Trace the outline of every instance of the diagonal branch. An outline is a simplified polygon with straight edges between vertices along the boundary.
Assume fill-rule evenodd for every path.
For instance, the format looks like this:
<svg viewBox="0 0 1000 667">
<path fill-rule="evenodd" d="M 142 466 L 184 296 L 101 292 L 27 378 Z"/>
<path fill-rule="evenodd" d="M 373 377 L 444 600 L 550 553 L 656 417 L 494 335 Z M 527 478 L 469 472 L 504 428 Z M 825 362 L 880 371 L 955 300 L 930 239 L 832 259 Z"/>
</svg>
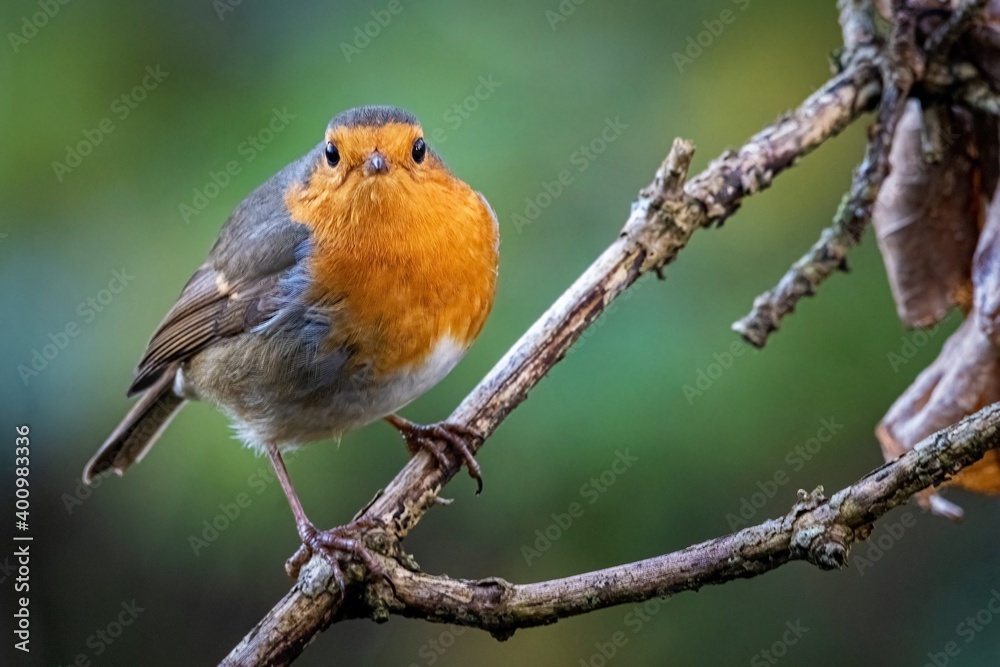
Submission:
<svg viewBox="0 0 1000 667">
<path fill-rule="evenodd" d="M 571 346 L 612 301 L 648 271 L 657 271 L 673 260 L 697 229 L 721 222 L 738 210 L 742 199 L 769 187 L 774 177 L 838 133 L 872 105 L 881 93 L 876 65 L 861 60 L 832 79 L 796 109 L 750 139 L 738 152 L 727 152 L 681 188 L 693 150 L 689 143 L 678 140 L 651 184 L 642 190 L 620 235 L 521 338 L 449 417 L 449 421 L 473 429 L 482 437 L 470 445 L 474 451 L 566 353 Z M 289 664 L 315 635 L 340 618 L 347 617 L 358 602 L 351 589 L 337 597 L 321 586 L 317 589 L 307 573 L 224 660 L 225 665 Z M 391 551 L 437 500 L 441 488 L 458 472 L 460 460 L 443 471 L 429 454 L 416 455 L 358 518 L 384 526 L 386 532 L 365 540 L 373 550 Z M 362 587 L 362 597 L 369 594 L 372 586 Z"/>
<path fill-rule="evenodd" d="M 877 196 L 890 170 L 889 155 L 896 129 L 906 107 L 907 97 L 915 79 L 913 35 L 914 27 L 910 14 L 898 11 L 890 47 L 890 58 L 882 66 L 883 93 L 876 120 L 869 130 L 869 138 L 863 160 L 854 173 L 850 190 L 844 197 L 835 215 L 833 225 L 823 231 L 819 240 L 786 273 L 775 288 L 760 295 L 754 300 L 751 312 L 731 327 L 756 348 L 763 348 L 770 334 L 777 330 L 782 319 L 792 312 L 800 299 L 814 294 L 819 285 L 837 271 L 847 271 L 846 255 L 851 248 L 858 244 L 870 220 Z M 845 35 L 860 31 L 857 18 L 844 21 Z"/>
<path fill-rule="evenodd" d="M 637 602 L 765 573 L 791 561 L 804 560 L 826 570 L 844 567 L 853 543 L 867 539 L 873 528 L 872 522 L 929 485 L 939 485 L 964 468 L 981 459 L 987 451 L 1000 446 L 1000 404 L 995 404 L 929 437 L 899 459 L 870 472 L 854 484 L 826 499 L 819 488 L 811 494 L 799 491 L 799 500 L 787 515 L 662 556 L 561 579 L 517 586 L 501 579 L 459 580 L 412 571 L 391 558 L 382 558 L 390 584 L 383 583 L 361 604 L 349 611 L 350 616 L 372 616 L 387 612 L 437 622 L 478 627 L 504 640 L 517 629 L 554 623 L 560 619 L 626 603 Z M 317 559 L 311 564 L 319 569 L 309 576 L 335 587 L 328 563 Z"/>
<path fill-rule="evenodd" d="M 872 42 L 875 36 L 874 18 L 875 10 L 870 0 L 838 0 L 837 4 L 840 15 L 844 45 L 846 49 L 851 50 Z"/>
<path fill-rule="evenodd" d="M 889 154 L 896 128 L 903 114 L 910 91 L 918 80 L 930 91 L 936 94 L 957 86 L 956 101 L 992 113 L 1000 111 L 996 93 L 978 75 L 964 80 L 971 67 L 941 62 L 954 42 L 967 31 L 976 13 L 986 4 L 985 0 L 967 0 L 927 39 L 919 53 L 914 42 L 914 17 L 902 1 L 893 2 L 893 32 L 890 40 L 887 60 L 879 61 L 884 89 L 877 118 L 869 131 L 870 136 L 863 161 L 854 172 L 851 189 L 839 205 L 832 225 L 823 231 L 818 241 L 783 276 L 776 287 L 755 298 L 750 313 L 732 325 L 732 329 L 757 348 L 763 348 L 771 334 L 777 330 L 784 317 L 792 313 L 800 300 L 815 293 L 820 284 L 836 272 L 847 270 L 846 254 L 857 244 L 870 221 L 877 196 L 889 172 Z M 867 0 L 840 0 L 841 21 L 849 59 L 865 52 L 876 38 L 871 3 Z M 925 67 L 934 71 L 929 80 L 924 79 Z M 924 59 L 931 60 L 929 68 Z"/>
</svg>

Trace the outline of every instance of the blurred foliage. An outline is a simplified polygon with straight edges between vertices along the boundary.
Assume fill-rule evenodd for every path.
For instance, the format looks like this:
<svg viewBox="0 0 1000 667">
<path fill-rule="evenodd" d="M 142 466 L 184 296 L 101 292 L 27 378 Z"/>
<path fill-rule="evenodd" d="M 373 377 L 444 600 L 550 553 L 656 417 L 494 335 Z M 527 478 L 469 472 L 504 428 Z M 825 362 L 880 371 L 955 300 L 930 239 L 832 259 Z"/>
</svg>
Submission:
<svg viewBox="0 0 1000 667">
<path fill-rule="evenodd" d="M 798 103 L 828 76 L 827 53 L 840 45 L 834 2 L 681 2 L 384 0 L 371 3 L 182 1 L 169 3 L 68 2 L 24 43 L 10 42 L 41 9 L 31 0 L 4 2 L 0 105 L 4 149 L 0 167 L 0 305 L 6 317 L 1 404 L 9 443 L 14 422 L 32 425 L 35 543 L 32 609 L 36 632 L 30 664 L 63 666 L 83 654 L 95 664 L 144 665 L 209 664 L 221 657 L 289 587 L 281 564 L 297 545 L 291 517 L 278 486 L 260 480 L 268 465 L 240 448 L 222 416 L 204 404 L 186 408 L 141 466 L 87 494 L 77 484 L 82 465 L 129 407 L 123 392 L 150 333 L 207 251 L 226 215 L 254 186 L 319 141 L 329 116 L 361 103 L 390 103 L 416 112 L 452 169 L 487 195 L 502 221 L 502 265 L 498 301 L 482 337 L 456 372 L 403 413 L 416 420 L 440 420 L 614 236 L 676 134 L 697 142 L 696 170 Z M 446 489 L 456 503 L 432 511 L 405 544 L 428 571 L 467 577 L 494 575 L 522 583 L 644 558 L 728 532 L 744 501 L 760 501 L 751 522 L 786 512 L 799 488 L 839 488 L 882 462 L 872 426 L 935 353 L 955 321 L 915 346 L 915 357 L 894 369 L 888 359 L 914 337 L 896 321 L 880 258 L 870 237 L 852 257 L 853 272 L 836 277 L 798 310 L 764 351 L 725 357 L 736 338 L 728 326 L 813 242 L 834 211 L 863 145 L 861 124 L 804 161 L 717 231 L 699 233 L 663 281 L 643 281 L 513 413 L 480 455 L 487 485 L 481 498 L 464 475 Z M 448 665 L 600 665 L 599 644 L 624 631 L 615 664 L 769 664 L 763 655 L 797 621 L 808 630 L 779 661 L 788 664 L 921 664 L 955 640 L 962 665 L 997 664 L 1000 621 L 965 639 L 958 624 L 987 605 L 997 580 L 999 507 L 989 499 L 961 496 L 969 518 L 959 527 L 906 508 L 887 517 L 892 523 L 911 513 L 917 528 L 892 539 L 886 526 L 875 531 L 886 551 L 858 550 L 872 565 L 824 575 L 803 564 L 653 606 L 640 617 L 622 607 L 520 633 L 501 645 L 483 633 L 394 618 L 384 627 L 358 621 L 332 628 L 307 650 L 299 664 Z M 344 522 L 405 463 L 405 448 L 389 427 L 378 424 L 346 437 L 341 446 L 310 446 L 289 465 L 308 511 L 321 526 Z M 574 501 L 585 511 L 529 564 L 522 552 Z M 144 611 L 110 646 L 93 637 L 133 598 Z M 239 516 L 196 554 L 189 541 L 240 500 Z M 788 455 L 817 435 L 824 418 L 843 425 L 808 461 Z M 627 126 L 591 161 L 576 152 L 598 137 L 609 118 Z M 266 128 L 277 108 L 295 116 L 267 144 L 249 149 L 243 143 Z M 60 340 L 65 343 L 38 375 L 23 380 L 17 368 Z M 618 451 L 638 459 L 634 466 L 594 493 Z M 53 167 L 82 141 L 92 149 L 66 174 Z M 554 199 L 536 198 L 566 169 L 573 179 Z M 148 66 L 166 73 L 161 82 L 137 94 Z M 515 225 L 532 200 L 544 205 L 531 225 Z M 223 187 L 212 188 L 213 179 L 232 161 L 240 168 Z M 119 293 L 106 292 L 115 270 L 133 276 Z M 704 373 L 709 384 L 701 394 L 684 393 Z M 791 482 L 776 488 L 766 482 L 783 469 Z M 12 454 L 0 462 L 10 490 Z M 204 205 L 185 223 L 181 205 Z"/>
</svg>

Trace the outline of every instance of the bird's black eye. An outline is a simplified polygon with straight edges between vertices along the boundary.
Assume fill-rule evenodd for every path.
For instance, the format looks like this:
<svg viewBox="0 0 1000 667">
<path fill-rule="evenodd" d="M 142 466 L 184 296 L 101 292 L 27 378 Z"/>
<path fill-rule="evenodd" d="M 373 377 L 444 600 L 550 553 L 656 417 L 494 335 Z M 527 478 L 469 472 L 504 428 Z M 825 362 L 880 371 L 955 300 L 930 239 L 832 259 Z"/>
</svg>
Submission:
<svg viewBox="0 0 1000 667">
<path fill-rule="evenodd" d="M 333 142 L 327 142 L 325 149 L 325 155 L 329 165 L 332 167 L 336 166 L 340 160 L 340 156 L 339 151 Z"/>
<path fill-rule="evenodd" d="M 424 160 L 426 153 L 426 144 L 423 138 L 417 138 L 414 142 L 412 150 L 412 156 L 415 162 L 420 163 Z"/>
</svg>

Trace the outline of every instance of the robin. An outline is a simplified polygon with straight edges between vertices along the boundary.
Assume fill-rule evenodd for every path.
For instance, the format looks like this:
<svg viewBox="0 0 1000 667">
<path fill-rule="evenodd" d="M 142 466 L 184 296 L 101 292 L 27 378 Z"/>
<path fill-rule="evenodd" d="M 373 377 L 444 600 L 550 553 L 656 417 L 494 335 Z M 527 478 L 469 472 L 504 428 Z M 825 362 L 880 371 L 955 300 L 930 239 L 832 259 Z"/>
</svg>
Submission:
<svg viewBox="0 0 1000 667">
<path fill-rule="evenodd" d="M 481 330 L 494 301 L 498 262 L 497 218 L 485 198 L 451 173 L 427 143 L 415 117 L 391 106 L 365 106 L 341 113 L 330 122 L 321 143 L 253 191 L 231 214 L 209 254 L 152 337 L 128 393 L 140 399 L 85 467 L 85 482 L 109 470 L 120 474 L 142 458 L 186 400 L 205 400 L 218 406 L 232 421 L 240 439 L 254 451 L 267 454 L 289 502 L 303 546 L 296 558 L 299 565 L 312 553 L 350 552 L 371 563 L 349 525 L 321 532 L 308 520 L 290 480 L 280 452 L 313 441 L 330 439 L 384 418 L 400 431 L 411 453 L 429 448 L 440 465 L 449 466 L 448 448 L 458 452 L 481 491 L 483 478 L 468 445 L 476 433 L 452 423 L 418 425 L 394 414 L 440 381 L 458 363 Z"/>
</svg>

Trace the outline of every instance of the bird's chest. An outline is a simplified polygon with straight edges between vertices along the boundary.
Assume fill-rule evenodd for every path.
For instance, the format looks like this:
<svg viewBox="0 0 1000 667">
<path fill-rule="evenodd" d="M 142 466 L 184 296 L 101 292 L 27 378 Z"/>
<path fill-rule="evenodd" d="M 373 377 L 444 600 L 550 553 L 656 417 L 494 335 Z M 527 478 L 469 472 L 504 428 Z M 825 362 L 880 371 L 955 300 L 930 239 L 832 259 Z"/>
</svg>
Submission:
<svg viewBox="0 0 1000 667">
<path fill-rule="evenodd" d="M 330 348 L 350 348 L 352 363 L 366 367 L 374 378 L 392 378 L 400 383 L 400 392 L 422 391 L 440 380 L 459 360 L 481 329 L 492 305 L 496 270 L 486 262 L 468 261 L 469 254 L 442 242 L 441 247 L 416 249 L 412 252 L 394 252 L 392 248 L 368 252 L 356 247 L 345 253 L 333 251 L 327 260 L 317 262 L 313 268 L 318 282 L 331 287 L 326 298 L 333 312 Z"/>
</svg>

